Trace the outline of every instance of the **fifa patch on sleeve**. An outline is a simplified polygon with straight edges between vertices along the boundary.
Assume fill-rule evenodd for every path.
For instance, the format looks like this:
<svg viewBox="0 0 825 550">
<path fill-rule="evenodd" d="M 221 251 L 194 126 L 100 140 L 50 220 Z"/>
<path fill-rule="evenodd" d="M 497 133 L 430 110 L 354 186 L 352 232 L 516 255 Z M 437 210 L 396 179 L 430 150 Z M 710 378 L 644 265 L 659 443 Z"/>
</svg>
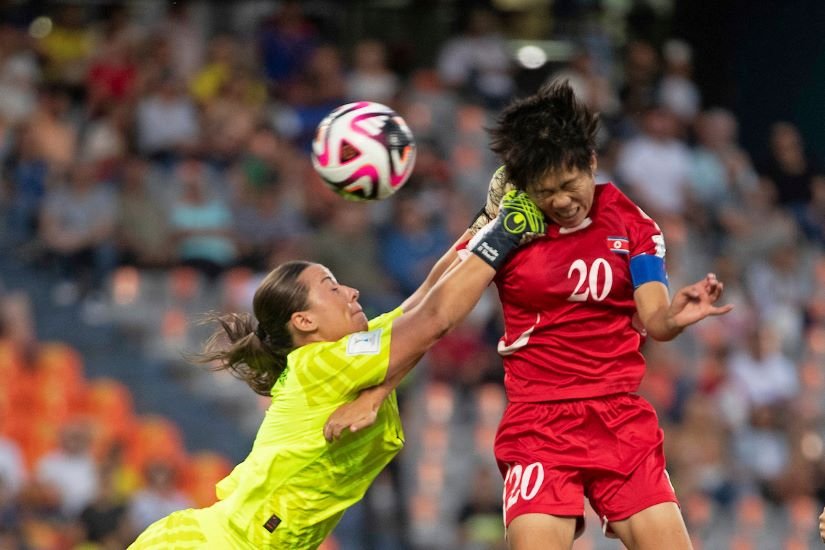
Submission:
<svg viewBox="0 0 825 550">
<path fill-rule="evenodd" d="M 648 282 L 657 281 L 662 283 L 668 287 L 668 280 L 663 258 L 657 255 L 645 254 L 641 254 L 630 259 L 630 271 L 634 290 L 640 286 Z"/>
<path fill-rule="evenodd" d="M 360 332 L 350 335 L 347 342 L 346 354 L 350 356 L 359 355 L 374 355 L 379 354 L 382 329 L 371 330 L 373 331 Z"/>
</svg>

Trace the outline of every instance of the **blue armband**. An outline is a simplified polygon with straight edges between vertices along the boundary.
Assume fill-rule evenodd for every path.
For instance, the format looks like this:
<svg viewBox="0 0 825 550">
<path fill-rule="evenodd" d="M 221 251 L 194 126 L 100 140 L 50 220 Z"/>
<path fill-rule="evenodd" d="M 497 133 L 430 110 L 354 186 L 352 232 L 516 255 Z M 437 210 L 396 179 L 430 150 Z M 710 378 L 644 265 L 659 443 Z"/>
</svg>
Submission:
<svg viewBox="0 0 825 550">
<path fill-rule="evenodd" d="M 650 254 L 641 254 L 630 259 L 630 272 L 634 290 L 640 286 L 648 282 L 657 281 L 662 283 L 668 287 L 668 279 L 664 264 L 664 260 L 662 257 Z"/>
</svg>

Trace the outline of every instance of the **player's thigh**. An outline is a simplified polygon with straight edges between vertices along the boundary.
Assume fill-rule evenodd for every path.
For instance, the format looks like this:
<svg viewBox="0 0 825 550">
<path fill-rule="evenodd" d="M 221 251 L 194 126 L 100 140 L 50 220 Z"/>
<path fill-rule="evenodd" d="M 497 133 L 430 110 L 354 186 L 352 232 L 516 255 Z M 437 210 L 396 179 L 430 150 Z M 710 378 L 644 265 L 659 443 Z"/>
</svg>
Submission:
<svg viewBox="0 0 825 550">
<path fill-rule="evenodd" d="M 624 520 L 611 522 L 610 527 L 629 550 L 657 550 L 665 548 L 672 550 L 687 550 L 693 548 L 679 508 L 675 502 L 664 502 L 647 508 Z"/>
<path fill-rule="evenodd" d="M 507 539 L 510 550 L 571 550 L 575 535 L 577 517 L 564 517 L 538 513 L 527 513 L 514 518 L 507 529 Z"/>
</svg>

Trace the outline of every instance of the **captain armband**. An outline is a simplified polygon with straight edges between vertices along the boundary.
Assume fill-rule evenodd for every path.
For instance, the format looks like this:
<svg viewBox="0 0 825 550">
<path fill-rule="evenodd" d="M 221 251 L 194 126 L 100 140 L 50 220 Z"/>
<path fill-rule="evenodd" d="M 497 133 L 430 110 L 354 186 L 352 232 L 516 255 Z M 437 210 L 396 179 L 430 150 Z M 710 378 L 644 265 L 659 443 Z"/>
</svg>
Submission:
<svg viewBox="0 0 825 550">
<path fill-rule="evenodd" d="M 668 286 L 668 279 L 665 267 L 664 258 L 651 254 L 640 254 L 630 259 L 630 272 L 634 290 L 647 282 L 658 281 Z"/>
</svg>

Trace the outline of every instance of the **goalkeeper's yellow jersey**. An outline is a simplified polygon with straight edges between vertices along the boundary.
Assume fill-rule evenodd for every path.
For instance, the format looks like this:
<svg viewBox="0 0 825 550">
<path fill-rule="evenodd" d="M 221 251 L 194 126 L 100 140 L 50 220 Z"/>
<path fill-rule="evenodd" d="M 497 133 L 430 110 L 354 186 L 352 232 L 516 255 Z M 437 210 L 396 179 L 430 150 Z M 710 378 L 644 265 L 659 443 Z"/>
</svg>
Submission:
<svg viewBox="0 0 825 550">
<path fill-rule="evenodd" d="M 217 485 L 218 502 L 209 509 L 180 511 L 150 526 L 130 549 L 159 548 L 175 543 L 181 548 L 286 549 L 316 549 L 334 528 L 347 508 L 361 499 L 373 480 L 403 447 L 404 439 L 395 392 L 384 401 L 373 425 L 354 434 L 346 432 L 337 442 L 329 443 L 323 437 L 323 427 L 329 415 L 341 405 L 354 399 L 360 390 L 383 382 L 387 374 L 393 320 L 403 312 L 400 308 L 371 320 L 367 331 L 352 334 L 336 342 L 323 342 L 306 345 L 289 354 L 286 369 L 272 388 L 272 400 L 248 457 Z"/>
</svg>

